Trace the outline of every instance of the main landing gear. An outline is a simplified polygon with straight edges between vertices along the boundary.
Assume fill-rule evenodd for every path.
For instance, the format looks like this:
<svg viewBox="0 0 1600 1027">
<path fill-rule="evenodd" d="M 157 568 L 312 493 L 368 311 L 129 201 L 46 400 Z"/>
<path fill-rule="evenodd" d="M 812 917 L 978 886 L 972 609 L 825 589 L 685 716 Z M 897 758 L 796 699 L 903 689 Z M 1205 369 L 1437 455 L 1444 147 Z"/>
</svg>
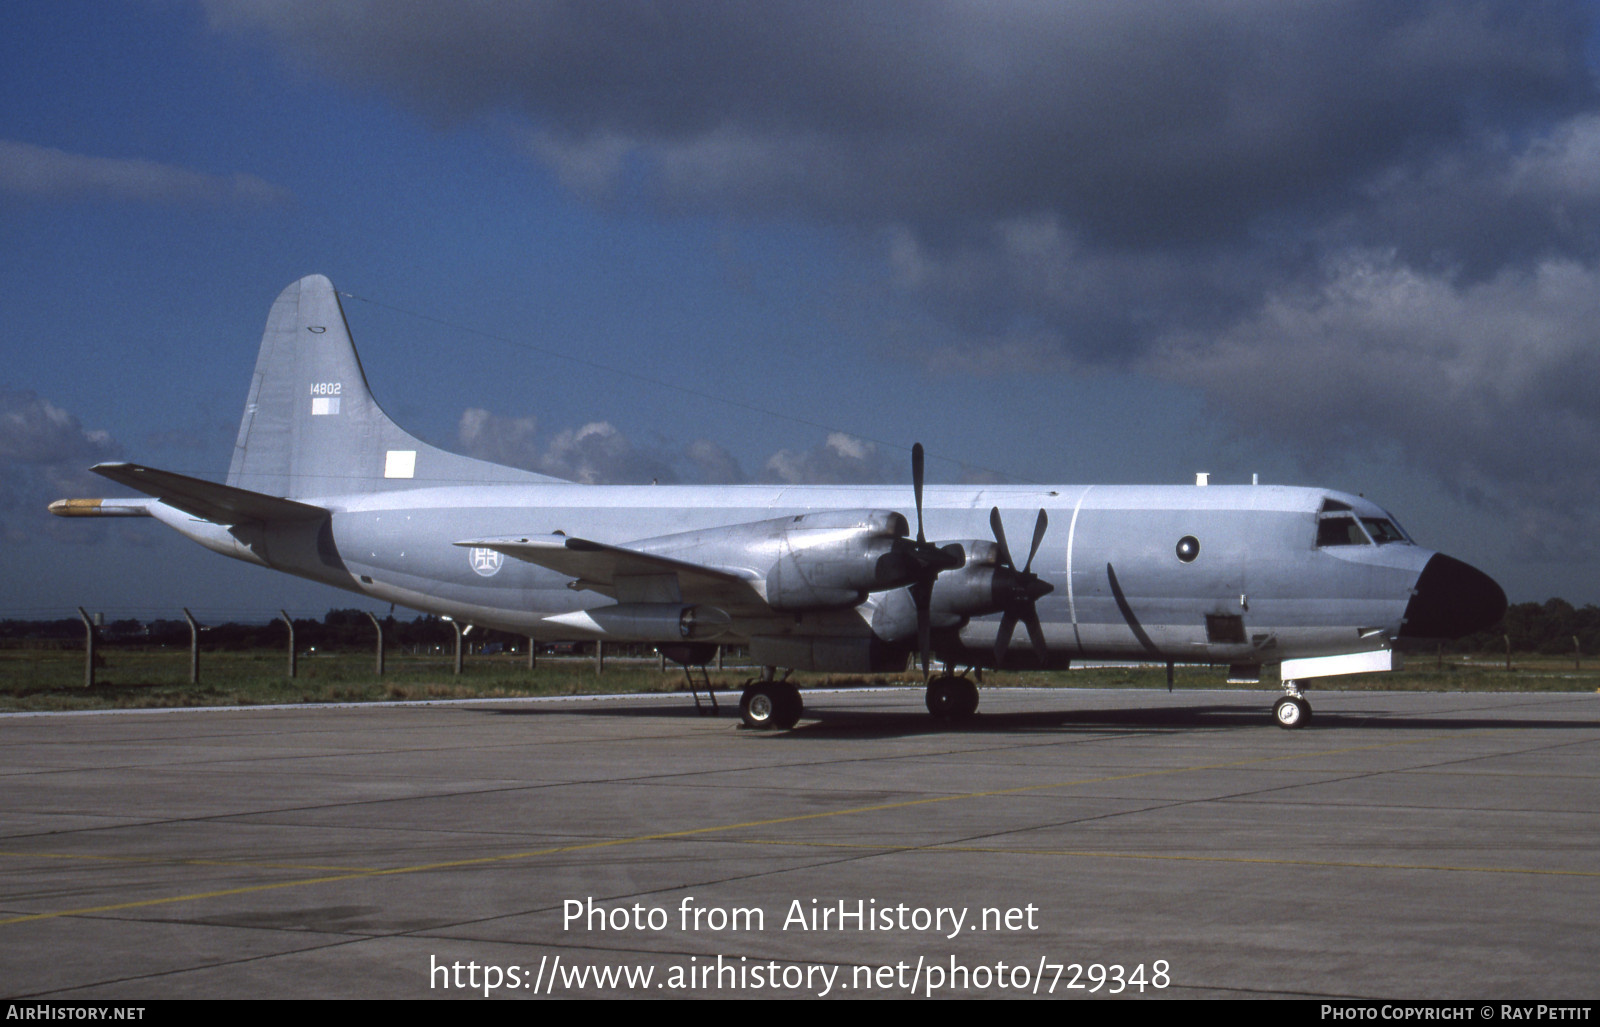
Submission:
<svg viewBox="0 0 1600 1027">
<path fill-rule="evenodd" d="M 968 719 L 974 715 L 979 703 L 979 695 L 976 685 L 968 678 L 947 673 L 929 680 L 925 700 L 928 711 L 937 719 L 948 721 L 959 721 Z"/>
<path fill-rule="evenodd" d="M 1278 699 L 1273 708 L 1274 719 L 1280 727 L 1287 729 L 1298 729 L 1304 727 L 1312 718 L 1312 709 L 1295 680 L 1284 680 L 1283 685 L 1285 695 Z"/>
<path fill-rule="evenodd" d="M 775 668 L 766 667 L 761 679 L 748 682 L 742 694 L 739 707 L 743 724 L 748 728 L 767 730 L 784 730 L 794 727 L 803 711 L 803 703 L 798 688 L 786 680 L 773 680 Z"/>
</svg>

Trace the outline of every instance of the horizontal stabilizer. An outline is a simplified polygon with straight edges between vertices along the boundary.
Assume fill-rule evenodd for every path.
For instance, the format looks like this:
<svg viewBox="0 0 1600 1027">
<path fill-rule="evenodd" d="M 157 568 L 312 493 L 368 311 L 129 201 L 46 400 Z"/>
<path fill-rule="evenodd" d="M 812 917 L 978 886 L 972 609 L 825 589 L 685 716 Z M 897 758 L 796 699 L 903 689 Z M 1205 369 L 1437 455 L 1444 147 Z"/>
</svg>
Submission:
<svg viewBox="0 0 1600 1027">
<path fill-rule="evenodd" d="M 583 587 L 615 595 L 621 580 L 674 574 L 684 595 L 710 599 L 713 593 L 724 595 L 730 590 L 746 599 L 754 595 L 751 581 L 738 574 L 653 554 L 564 535 L 536 535 L 485 538 L 455 542 L 457 546 L 489 549 L 557 571 L 578 580 Z"/>
<path fill-rule="evenodd" d="M 254 521 L 309 520 L 327 516 L 324 508 L 144 466 L 121 462 L 96 464 L 91 470 L 107 478 L 156 498 L 166 505 L 214 523 L 228 525 Z"/>
</svg>

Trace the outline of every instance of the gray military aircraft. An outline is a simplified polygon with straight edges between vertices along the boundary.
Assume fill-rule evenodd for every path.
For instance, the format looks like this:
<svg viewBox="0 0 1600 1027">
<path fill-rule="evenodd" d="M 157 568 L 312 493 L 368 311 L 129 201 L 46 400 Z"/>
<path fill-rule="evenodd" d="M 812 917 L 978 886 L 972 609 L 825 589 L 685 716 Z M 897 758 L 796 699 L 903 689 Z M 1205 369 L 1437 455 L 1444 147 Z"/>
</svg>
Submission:
<svg viewBox="0 0 1600 1027">
<path fill-rule="evenodd" d="M 859 672 L 903 670 L 913 654 L 946 665 L 926 686 L 929 712 L 956 720 L 976 711 L 979 691 L 960 668 L 1062 668 L 1084 659 L 1226 664 L 1232 677 L 1259 680 L 1262 665 L 1280 664 L 1284 695 L 1273 706 L 1277 724 L 1296 729 L 1311 717 L 1300 683 L 1320 676 L 1394 669 L 1402 641 L 1458 637 L 1495 624 L 1505 611 L 1505 594 L 1490 577 L 1460 561 L 1418 546 L 1387 512 L 1361 497 L 1315 488 L 1272 486 L 924 486 L 921 446 L 913 448 L 913 491 L 873 486 L 599 486 L 573 483 L 440 450 L 407 434 L 382 411 L 369 391 L 336 291 L 325 276 L 309 276 L 285 288 L 270 310 L 226 485 L 130 463 L 102 463 L 92 469 L 151 498 L 59 500 L 50 509 L 63 516 L 150 516 L 221 554 L 460 621 L 537 637 L 653 642 L 686 668 L 704 665 L 719 643 L 744 643 L 764 673 L 745 687 L 739 709 L 749 727 L 793 727 L 802 712 L 800 693 L 778 669 Z M 1007 526 L 1032 528 L 1031 542 L 1020 567 L 1008 543 Z M 1019 624 L 1031 644 L 1010 645 Z"/>
</svg>

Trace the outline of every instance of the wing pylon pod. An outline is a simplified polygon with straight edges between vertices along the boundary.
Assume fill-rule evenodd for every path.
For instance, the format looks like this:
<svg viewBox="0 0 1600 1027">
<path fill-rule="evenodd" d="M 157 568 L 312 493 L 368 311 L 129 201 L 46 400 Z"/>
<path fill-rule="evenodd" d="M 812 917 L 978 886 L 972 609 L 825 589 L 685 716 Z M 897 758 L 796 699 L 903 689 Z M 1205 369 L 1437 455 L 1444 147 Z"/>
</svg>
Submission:
<svg viewBox="0 0 1600 1027">
<path fill-rule="evenodd" d="M 1053 586 L 1031 572 L 1031 565 L 1040 547 L 1048 526 L 1048 518 L 1044 508 L 1039 510 L 1027 560 L 1021 570 L 1016 569 L 1007 542 L 999 509 L 995 506 L 990 513 L 990 523 L 999 551 L 992 586 L 993 600 L 1003 615 L 995 647 L 995 666 L 1001 667 L 1011 638 L 1019 619 L 1025 624 L 1041 666 L 1047 662 L 1048 650 L 1036 606 L 1037 600 L 1053 590 Z"/>
</svg>

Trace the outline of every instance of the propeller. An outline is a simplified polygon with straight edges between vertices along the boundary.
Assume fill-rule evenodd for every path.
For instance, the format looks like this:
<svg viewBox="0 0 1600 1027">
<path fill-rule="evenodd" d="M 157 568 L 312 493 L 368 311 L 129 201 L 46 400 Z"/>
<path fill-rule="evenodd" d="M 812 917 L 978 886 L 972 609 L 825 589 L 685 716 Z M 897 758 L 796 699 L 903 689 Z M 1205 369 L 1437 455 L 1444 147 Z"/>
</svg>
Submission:
<svg viewBox="0 0 1600 1027">
<path fill-rule="evenodd" d="M 1003 614 L 995 648 L 995 666 L 1002 666 L 1005 654 L 1017 623 L 1020 619 L 1026 626 L 1036 654 L 1042 666 L 1049 656 L 1036 606 L 1037 599 L 1053 591 L 1053 586 L 1031 572 L 1031 564 L 1039 549 L 1048 526 L 1048 518 L 1044 508 L 1039 510 L 1027 560 L 1020 571 L 1016 569 L 1007 541 L 998 507 L 991 508 L 990 523 L 999 551 L 993 582 L 994 601 Z"/>
<path fill-rule="evenodd" d="M 917 518 L 916 543 L 906 544 L 902 549 L 906 559 L 914 565 L 913 578 L 909 588 L 916 610 L 918 646 L 924 677 L 929 674 L 931 658 L 931 600 L 935 582 L 940 572 L 961 568 L 965 562 L 965 551 L 958 543 L 942 547 L 928 543 L 925 535 L 923 515 L 924 451 L 921 443 L 915 443 L 912 450 L 913 483 Z"/>
</svg>

